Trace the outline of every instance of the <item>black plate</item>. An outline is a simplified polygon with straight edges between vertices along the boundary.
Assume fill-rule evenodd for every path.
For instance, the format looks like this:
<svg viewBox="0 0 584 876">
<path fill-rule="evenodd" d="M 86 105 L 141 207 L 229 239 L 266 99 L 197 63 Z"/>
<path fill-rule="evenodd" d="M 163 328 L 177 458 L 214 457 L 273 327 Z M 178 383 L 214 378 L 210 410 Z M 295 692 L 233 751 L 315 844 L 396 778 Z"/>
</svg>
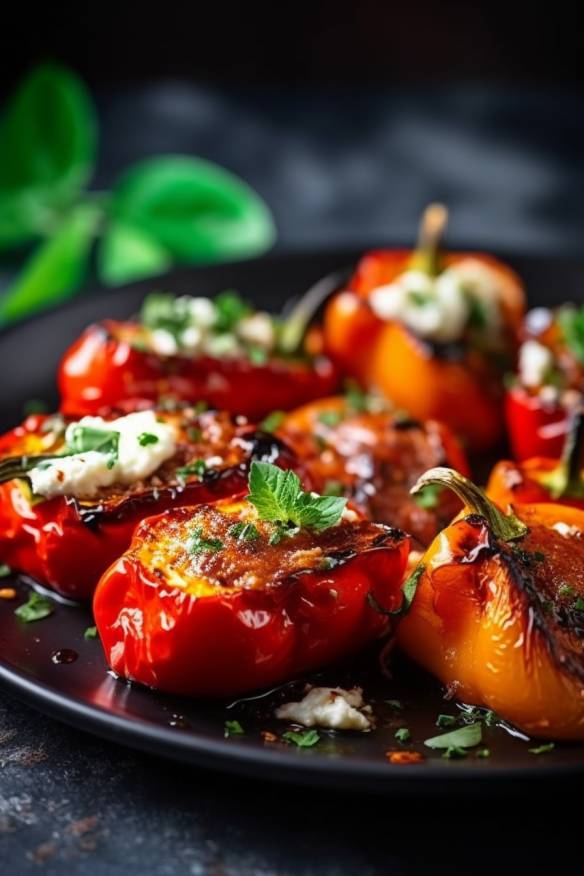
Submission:
<svg viewBox="0 0 584 876">
<path fill-rule="evenodd" d="M 584 746 L 562 745 L 546 756 L 529 754 L 529 743 L 499 726 L 486 728 L 483 734 L 492 756 L 482 761 L 473 754 L 461 761 L 448 761 L 424 748 L 422 740 L 439 732 L 434 722 L 439 713 L 459 714 L 459 706 L 445 701 L 439 684 L 400 658 L 392 662 L 393 681 L 381 675 L 375 651 L 363 655 L 346 666 L 333 667 L 311 677 L 311 682 L 362 686 L 377 718 L 377 727 L 371 734 L 321 734 L 321 740 L 315 748 L 298 750 L 280 743 L 265 742 L 262 730 L 280 734 L 286 727 L 273 719 L 273 705 L 301 694 L 305 680 L 299 680 L 272 693 L 232 704 L 223 702 L 191 701 L 164 696 L 110 677 L 98 641 L 85 641 L 83 633 L 92 622 L 88 609 L 58 601 L 54 615 L 42 621 L 24 625 L 13 615 L 16 602 L 0 600 L 0 683 L 17 696 L 60 719 L 113 740 L 183 761 L 277 779 L 392 792 L 443 793 L 445 784 L 461 790 L 521 785 L 546 777 L 569 777 L 584 770 Z M 125 316 L 133 313 L 152 284 L 148 281 L 119 290 L 92 294 L 4 333 L 0 339 L 0 425 L 5 429 L 21 419 L 23 402 L 33 397 L 55 401 L 54 372 L 62 351 L 90 321 L 107 316 Z M 275 257 L 266 260 L 174 272 L 155 284 L 173 292 L 208 295 L 233 286 L 260 305 L 277 310 L 286 299 L 297 294 L 321 276 L 351 263 L 357 254 L 348 252 Z M 584 286 L 584 262 L 567 263 L 548 260 L 509 258 L 528 283 L 532 305 L 582 297 Z M 412 733 L 412 747 L 427 755 L 422 765 L 392 766 L 384 754 L 400 747 L 393 736 L 397 727 L 407 724 Z M 223 738 L 224 721 L 235 718 L 244 726 L 246 736 Z M 53 663 L 52 654 L 70 648 L 79 655 L 73 663 Z M 26 598 L 27 583 L 18 581 L 18 602 Z M 399 699 L 405 708 L 399 712 L 388 704 L 389 699 Z"/>
</svg>

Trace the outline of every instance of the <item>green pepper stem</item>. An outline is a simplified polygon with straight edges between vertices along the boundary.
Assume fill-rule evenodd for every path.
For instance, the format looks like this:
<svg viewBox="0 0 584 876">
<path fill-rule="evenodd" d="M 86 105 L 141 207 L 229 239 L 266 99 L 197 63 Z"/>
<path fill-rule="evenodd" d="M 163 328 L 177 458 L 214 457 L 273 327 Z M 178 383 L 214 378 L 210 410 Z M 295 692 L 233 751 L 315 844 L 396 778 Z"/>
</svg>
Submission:
<svg viewBox="0 0 584 876">
<path fill-rule="evenodd" d="M 510 541 L 521 538 L 527 534 L 529 528 L 511 512 L 505 513 L 494 504 L 486 495 L 483 490 L 457 471 L 444 467 L 437 467 L 429 470 L 423 474 L 409 492 L 415 494 L 428 485 L 437 485 L 452 490 L 472 512 L 484 517 L 489 526 L 497 537 L 505 541 Z"/>
<path fill-rule="evenodd" d="M 279 349 L 286 354 L 292 354 L 299 350 L 309 324 L 321 306 L 333 292 L 337 291 L 347 279 L 347 272 L 335 272 L 324 277 L 310 287 L 294 305 L 283 321 L 279 338 Z"/>
<path fill-rule="evenodd" d="M 420 223 L 417 246 L 412 258 L 412 267 L 434 277 L 438 275 L 442 267 L 441 247 L 448 221 L 448 209 L 442 203 L 432 203 L 425 209 Z"/>
<path fill-rule="evenodd" d="M 584 482 L 582 478 L 582 471 L 584 452 L 584 409 L 576 408 L 572 415 L 561 458 L 557 466 L 549 472 L 539 478 L 540 483 L 545 486 L 554 500 L 563 497 L 584 497 Z"/>
<path fill-rule="evenodd" d="M 37 455 L 13 457 L 6 458 L 0 462 L 0 483 L 8 482 L 15 479 L 26 478 L 29 471 L 42 461 L 54 460 L 58 458 L 55 454 L 46 454 L 44 455 Z"/>
</svg>

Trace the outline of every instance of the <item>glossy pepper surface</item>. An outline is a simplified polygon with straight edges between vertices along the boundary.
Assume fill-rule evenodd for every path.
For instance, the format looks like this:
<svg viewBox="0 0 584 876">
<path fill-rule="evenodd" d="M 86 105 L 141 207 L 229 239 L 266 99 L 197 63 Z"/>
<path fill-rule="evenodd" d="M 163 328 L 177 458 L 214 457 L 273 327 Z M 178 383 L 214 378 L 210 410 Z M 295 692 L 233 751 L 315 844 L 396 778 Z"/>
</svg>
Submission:
<svg viewBox="0 0 584 876">
<path fill-rule="evenodd" d="M 357 650 L 387 630 L 387 619 L 380 609 L 399 611 L 403 597 L 400 589 L 409 548 L 409 539 L 395 529 L 354 519 L 317 533 L 302 530 L 273 544 L 274 526 L 258 520 L 250 503 L 222 501 L 210 506 L 177 509 L 145 521 L 137 530 L 130 549 L 105 572 L 96 591 L 92 609 L 109 665 L 121 676 L 175 694 L 212 697 L 238 694 L 285 681 Z"/>
<path fill-rule="evenodd" d="M 516 346 L 516 335 L 524 309 L 524 295 L 520 281 L 513 271 L 500 261 L 481 253 L 430 253 L 423 241 L 418 250 L 380 250 L 369 253 L 362 258 L 346 288 L 332 298 L 325 312 L 324 323 L 325 349 L 345 373 L 354 376 L 366 387 L 378 389 L 398 407 L 420 420 L 438 419 L 446 423 L 474 449 L 480 450 L 495 444 L 502 432 L 502 402 L 501 379 L 504 367 L 512 364 Z M 486 273 L 499 290 L 498 303 L 501 340 L 501 347 L 492 355 L 486 351 L 484 341 L 490 334 L 477 326 L 469 337 L 453 344 L 437 344 L 420 337 L 398 319 L 382 319 L 372 310 L 371 297 L 373 291 L 393 283 L 413 267 L 424 270 L 434 277 L 447 268 L 454 268 L 470 264 Z"/>
<path fill-rule="evenodd" d="M 336 396 L 310 403 L 288 414 L 275 432 L 301 457 L 316 491 L 346 496 L 369 519 L 393 525 L 410 533 L 418 546 L 427 546 L 441 528 L 448 523 L 460 508 L 460 501 L 449 490 L 432 490 L 419 497 L 412 497 L 409 491 L 423 472 L 436 465 L 449 465 L 464 474 L 469 474 L 468 463 L 459 443 L 448 427 L 436 421 L 419 422 L 388 410 L 383 400 L 360 393 L 353 389 L 344 396 Z"/>
<path fill-rule="evenodd" d="M 486 707 L 529 734 L 554 739 L 584 739 L 584 511 L 558 504 L 514 505 L 514 513 L 504 513 L 481 491 L 449 470 L 437 469 L 420 478 L 420 485 L 438 482 L 453 487 L 465 502 L 465 511 L 433 541 L 417 569 L 418 584 L 412 607 L 398 630 L 398 640 L 407 653 L 447 685 L 450 695 L 467 703 Z"/>
<path fill-rule="evenodd" d="M 134 410 L 150 406 L 165 397 L 193 403 L 203 401 L 212 407 L 259 420 L 273 409 L 288 409 L 334 390 L 338 382 L 337 371 L 329 360 L 321 356 L 311 359 L 274 356 L 257 361 L 245 356 L 224 357 L 175 355 L 161 356 L 140 346 L 140 325 L 107 320 L 87 329 L 65 354 L 60 365 L 58 380 L 63 412 L 72 415 L 95 414 L 112 407 Z"/>
<path fill-rule="evenodd" d="M 73 599 L 91 598 L 100 575 L 128 546 L 137 523 L 146 517 L 186 503 L 194 505 L 246 492 L 248 467 L 252 459 L 278 460 L 283 468 L 295 466 L 295 458 L 277 439 L 259 432 L 249 425 L 239 425 L 227 414 L 211 412 L 199 414 L 192 408 L 186 407 L 173 412 L 158 411 L 159 418 L 175 426 L 178 437 L 176 454 L 147 479 L 128 486 L 111 486 L 90 500 L 62 495 L 47 499 L 33 495 L 25 471 L 10 477 L 22 462 L 38 456 L 57 455 L 63 451 L 66 420 L 60 416 L 33 415 L 27 418 L 23 424 L 0 438 L 0 556 L 0 561 Z"/>
</svg>

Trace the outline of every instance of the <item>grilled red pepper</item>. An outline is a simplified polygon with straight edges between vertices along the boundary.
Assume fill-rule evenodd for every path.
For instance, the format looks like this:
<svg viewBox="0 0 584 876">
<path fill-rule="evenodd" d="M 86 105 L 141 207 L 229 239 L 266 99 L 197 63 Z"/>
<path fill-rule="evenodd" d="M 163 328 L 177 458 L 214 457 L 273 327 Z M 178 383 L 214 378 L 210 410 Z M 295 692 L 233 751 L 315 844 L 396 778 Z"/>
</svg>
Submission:
<svg viewBox="0 0 584 876">
<path fill-rule="evenodd" d="M 100 575 L 128 546 L 137 523 L 146 517 L 180 505 L 194 505 L 229 496 L 240 495 L 246 490 L 248 466 L 253 458 L 277 460 L 282 467 L 294 466 L 294 456 L 276 439 L 256 431 L 250 425 L 236 425 L 228 414 L 209 412 L 199 414 L 191 407 L 172 412 L 158 411 L 158 418 L 175 427 L 177 436 L 176 452 L 148 478 L 128 486 L 111 485 L 89 499 L 61 495 L 46 499 L 32 495 L 28 479 L 32 465 L 38 457 L 52 459 L 64 451 L 65 420 L 59 416 L 31 416 L 20 426 L 0 438 L 0 561 L 71 598 L 84 599 L 91 597 Z"/>
<path fill-rule="evenodd" d="M 407 653 L 447 685 L 449 693 L 462 701 L 494 710 L 499 716 L 533 735 L 549 738 L 584 740 L 584 511 L 554 503 L 514 506 L 512 512 L 503 513 L 481 490 L 448 469 L 436 469 L 423 476 L 418 484 L 438 483 L 455 490 L 465 503 L 464 512 L 434 540 L 414 574 L 418 581 L 411 609 L 398 628 L 398 640 Z"/>
<path fill-rule="evenodd" d="M 410 546 L 407 536 L 392 528 L 358 519 L 344 520 L 322 531 L 301 527 L 283 534 L 275 523 L 262 521 L 249 501 L 221 501 L 214 505 L 175 510 L 142 522 L 128 551 L 101 577 L 92 606 L 100 638 L 110 667 L 121 676 L 175 694 L 212 697 L 238 694 L 285 681 L 353 652 L 387 630 L 387 612 L 400 612 L 404 598 L 400 588 Z"/>
<path fill-rule="evenodd" d="M 346 288 L 333 297 L 325 310 L 324 327 L 325 349 L 344 372 L 357 378 L 367 388 L 377 388 L 397 406 L 420 420 L 438 419 L 446 423 L 474 449 L 480 450 L 492 446 L 501 436 L 503 424 L 501 378 L 504 370 L 513 364 L 516 347 L 516 335 L 524 309 L 524 296 L 520 280 L 506 265 L 485 254 L 463 253 L 441 254 L 438 249 L 439 234 L 445 223 L 445 211 L 434 206 L 426 212 L 418 250 L 378 250 L 364 255 Z M 468 292 L 474 282 L 477 288 L 489 286 L 489 294 Z"/>
<path fill-rule="evenodd" d="M 230 324 L 232 331 L 205 332 L 196 322 L 186 324 L 182 309 L 171 296 L 153 296 L 165 302 L 161 317 L 156 309 L 152 317 L 152 297 L 146 301 L 141 321 L 127 322 L 106 321 L 89 327 L 66 353 L 61 363 L 58 380 L 62 400 L 61 409 L 71 415 L 94 414 L 111 407 L 134 410 L 151 405 L 163 397 L 191 402 L 204 401 L 212 407 L 258 420 L 274 409 L 288 409 L 333 391 L 339 380 L 333 364 L 321 355 L 312 357 L 303 354 L 285 355 L 278 346 L 277 324 L 266 314 L 247 314 L 247 310 L 237 311 Z M 264 332 L 266 346 L 259 347 L 236 336 L 237 331 L 246 335 L 247 331 Z M 191 349 L 175 340 L 183 337 L 199 344 Z M 193 300 L 206 302 L 212 308 L 214 303 L 203 298 Z"/>
<path fill-rule="evenodd" d="M 423 496 L 411 497 L 409 490 L 424 471 L 437 465 L 449 465 L 464 474 L 469 474 L 468 463 L 458 442 L 447 427 L 436 421 L 418 422 L 391 412 L 380 399 L 362 394 L 354 388 L 344 396 L 337 396 L 310 403 L 288 414 L 275 432 L 292 447 L 303 461 L 316 491 L 345 496 L 369 519 L 393 525 L 408 532 L 423 546 L 427 546 L 440 529 L 449 522 L 460 508 L 460 503 L 450 491 L 427 491 Z"/>
</svg>

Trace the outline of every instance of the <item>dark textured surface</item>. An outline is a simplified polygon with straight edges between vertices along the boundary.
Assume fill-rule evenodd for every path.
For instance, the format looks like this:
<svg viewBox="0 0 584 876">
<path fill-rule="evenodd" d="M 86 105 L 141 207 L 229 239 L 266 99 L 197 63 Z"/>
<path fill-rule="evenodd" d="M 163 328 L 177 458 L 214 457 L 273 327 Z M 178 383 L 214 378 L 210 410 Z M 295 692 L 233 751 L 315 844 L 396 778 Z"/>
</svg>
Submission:
<svg viewBox="0 0 584 876">
<path fill-rule="evenodd" d="M 420 208 L 431 198 L 446 198 L 453 209 L 452 236 L 464 244 L 547 254 L 578 254 L 584 240 L 583 102 L 579 97 L 460 88 L 411 94 L 299 94 L 287 96 L 214 91 L 178 85 L 120 94 L 103 102 L 104 138 L 98 185 L 107 185 L 127 162 L 157 151 L 191 151 L 216 160 L 249 178 L 275 210 L 282 248 L 363 243 L 412 235 Z M 455 802 L 406 804 L 284 788 L 178 767 L 98 741 L 54 722 L 0 695 L 0 873 L 92 874 L 301 874 L 507 872 L 559 866 L 562 848 L 579 839 L 562 798 L 554 793 L 543 806 L 526 799 L 512 806 L 477 800 L 467 807 Z"/>
</svg>

